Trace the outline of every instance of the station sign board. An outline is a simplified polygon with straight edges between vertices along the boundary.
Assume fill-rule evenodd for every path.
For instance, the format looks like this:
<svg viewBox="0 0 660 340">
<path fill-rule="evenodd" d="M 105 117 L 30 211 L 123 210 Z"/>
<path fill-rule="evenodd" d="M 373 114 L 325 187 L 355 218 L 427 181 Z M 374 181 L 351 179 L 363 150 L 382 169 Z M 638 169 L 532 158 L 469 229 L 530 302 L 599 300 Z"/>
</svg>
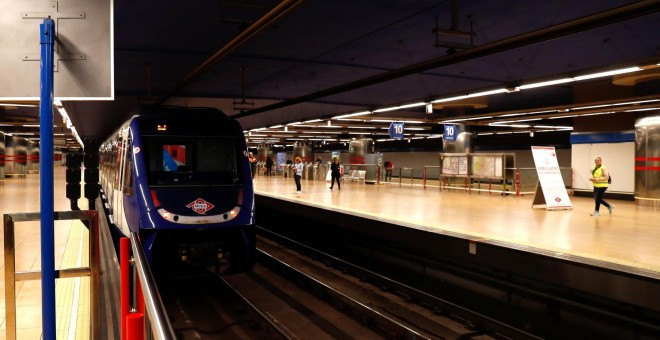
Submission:
<svg viewBox="0 0 660 340">
<path fill-rule="evenodd" d="M 397 139 L 403 139 L 404 137 L 404 123 L 402 122 L 391 122 L 389 129 L 389 132 L 390 138 Z"/>
<path fill-rule="evenodd" d="M 443 140 L 448 142 L 452 142 L 457 140 L 458 130 L 456 125 L 452 124 L 445 124 L 444 127 Z"/>
</svg>

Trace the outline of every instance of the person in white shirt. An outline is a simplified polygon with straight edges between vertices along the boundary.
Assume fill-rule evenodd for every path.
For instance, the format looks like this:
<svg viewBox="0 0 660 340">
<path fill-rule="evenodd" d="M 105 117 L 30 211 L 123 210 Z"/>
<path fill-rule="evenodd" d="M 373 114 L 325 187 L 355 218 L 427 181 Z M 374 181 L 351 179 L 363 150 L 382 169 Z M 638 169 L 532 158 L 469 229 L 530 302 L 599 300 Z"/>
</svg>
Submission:
<svg viewBox="0 0 660 340">
<path fill-rule="evenodd" d="M 302 161 L 300 157 L 296 157 L 295 159 L 295 163 L 294 167 L 295 171 L 294 179 L 296 184 L 297 193 L 301 193 L 301 179 L 303 170 L 303 166 Z"/>
</svg>

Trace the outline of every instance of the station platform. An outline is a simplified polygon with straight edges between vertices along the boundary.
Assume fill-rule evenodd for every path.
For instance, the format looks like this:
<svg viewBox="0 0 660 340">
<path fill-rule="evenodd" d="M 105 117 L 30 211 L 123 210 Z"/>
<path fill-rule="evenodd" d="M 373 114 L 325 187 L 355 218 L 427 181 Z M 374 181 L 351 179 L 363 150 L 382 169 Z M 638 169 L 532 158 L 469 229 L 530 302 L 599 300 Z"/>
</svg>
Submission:
<svg viewBox="0 0 660 340">
<path fill-rule="evenodd" d="M 329 188 L 329 182 L 317 180 L 302 180 L 302 193 L 297 193 L 293 178 L 257 176 L 254 181 L 256 194 L 263 196 L 386 222 L 427 232 L 460 234 L 464 238 L 481 242 L 495 241 L 513 248 L 536 249 L 555 257 L 574 256 L 614 264 L 616 268 L 630 268 L 660 274 L 660 216 L 660 211 L 651 207 L 638 206 L 632 201 L 605 199 L 616 206 L 611 216 L 605 207 L 601 207 L 601 215 L 596 218 L 589 215 L 594 209 L 594 198 L 570 197 L 573 210 L 551 210 L 532 208 L 533 196 L 502 195 L 498 192 L 453 190 L 442 190 L 436 186 L 424 189 L 421 185 L 401 183 L 395 177 L 394 182 L 377 184 L 358 182 L 343 182 L 340 192 L 335 185 L 333 192 Z"/>
<path fill-rule="evenodd" d="M 61 339 L 91 339 L 90 321 L 90 277 L 56 278 L 56 338 Z M 55 221 L 55 269 L 89 267 L 89 256 L 88 252 L 89 232 L 80 220 Z M 16 281 L 16 339 L 27 340 L 42 338 L 42 327 L 41 280 Z M 20 177 L 12 177 L 0 182 L 0 214 L 40 212 L 40 175 L 36 173 Z M 107 235 L 101 232 L 101 300 L 101 333 L 104 338 L 118 338 L 116 314 L 112 305 L 119 302 L 118 291 L 118 266 L 115 260 L 103 255 L 112 247 Z M 15 223 L 15 258 L 16 271 L 39 271 L 41 267 L 40 240 L 40 221 Z M 70 202 L 66 197 L 65 166 L 54 167 L 54 211 L 70 211 Z M 0 283 L 0 340 L 6 339 L 5 277 L 3 274 Z M 78 202 L 81 209 L 87 209 L 86 200 L 82 199 Z M 4 273 L 4 257 L 0 257 L 0 269 Z M 4 233 L 0 233 L 0 237 L 4 245 Z M 103 217 L 99 214 L 99 222 L 101 227 Z"/>
</svg>

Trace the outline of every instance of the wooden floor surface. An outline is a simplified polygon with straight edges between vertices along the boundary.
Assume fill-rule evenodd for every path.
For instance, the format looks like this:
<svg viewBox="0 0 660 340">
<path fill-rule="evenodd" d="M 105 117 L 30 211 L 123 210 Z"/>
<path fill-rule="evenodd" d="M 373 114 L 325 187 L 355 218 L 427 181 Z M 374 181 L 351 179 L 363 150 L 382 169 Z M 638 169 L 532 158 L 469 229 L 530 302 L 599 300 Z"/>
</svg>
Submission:
<svg viewBox="0 0 660 340">
<path fill-rule="evenodd" d="M 594 209 L 593 198 L 571 196 L 573 210 L 548 211 L 544 209 L 532 208 L 532 196 L 515 197 L 486 192 L 442 191 L 437 187 L 424 189 L 420 186 L 392 184 L 343 183 L 341 191 L 330 191 L 328 182 L 302 179 L 302 192 L 297 194 L 293 179 L 278 177 L 258 177 L 254 180 L 256 193 L 260 194 L 369 217 L 387 220 L 404 226 L 432 231 L 448 231 L 463 234 L 468 238 L 489 239 L 537 248 L 557 253 L 574 255 L 653 271 L 660 272 L 660 210 L 639 206 L 631 201 L 605 199 L 616 206 L 611 216 L 605 207 L 601 207 L 601 214 L 598 218 L 589 215 Z"/>
</svg>

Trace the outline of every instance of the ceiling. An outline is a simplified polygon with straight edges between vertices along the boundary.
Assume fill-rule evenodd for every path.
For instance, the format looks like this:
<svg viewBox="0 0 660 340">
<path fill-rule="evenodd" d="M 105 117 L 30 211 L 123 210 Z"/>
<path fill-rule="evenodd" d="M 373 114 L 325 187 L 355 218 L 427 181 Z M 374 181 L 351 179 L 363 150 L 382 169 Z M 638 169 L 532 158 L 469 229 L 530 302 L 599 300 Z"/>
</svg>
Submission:
<svg viewBox="0 0 660 340">
<path fill-rule="evenodd" d="M 591 0 L 571 1 L 467 0 L 442 1 L 420 0 L 378 1 L 206 0 L 191 2 L 114 0 L 114 49 L 115 101 L 62 103 L 81 138 L 105 139 L 128 117 L 137 104 L 155 104 L 217 107 L 241 122 L 251 143 L 288 144 L 296 138 L 333 143 L 361 135 L 378 140 L 388 140 L 387 131 L 390 121 L 406 121 L 406 139 L 426 139 L 442 133 L 442 124 L 452 120 L 472 118 L 463 122 L 479 133 L 539 132 L 566 135 L 574 125 L 575 115 L 615 112 L 659 107 L 660 87 L 654 79 L 660 77 L 660 1 Z M 35 107 L 0 107 L 0 125 L 0 130 L 10 130 L 21 121 L 39 121 Z M 580 76 L 635 66 L 642 68 L 628 73 L 582 80 Z M 360 121 L 332 119 L 337 116 L 367 111 L 371 113 L 354 117 Z M 562 83 L 537 88 L 530 84 L 559 79 L 570 79 Z M 377 110 L 408 105 L 412 106 L 381 112 Z M 595 104 L 610 105 L 586 109 L 578 108 Z M 307 121 L 286 127 L 262 128 Z M 500 122 L 525 119 L 526 123 Z M 426 104 L 434 102 L 430 115 Z M 498 92 L 480 96 L 485 90 Z M 628 85 L 613 85 L 614 80 Z M 460 96 L 470 97 L 445 101 Z"/>
</svg>

